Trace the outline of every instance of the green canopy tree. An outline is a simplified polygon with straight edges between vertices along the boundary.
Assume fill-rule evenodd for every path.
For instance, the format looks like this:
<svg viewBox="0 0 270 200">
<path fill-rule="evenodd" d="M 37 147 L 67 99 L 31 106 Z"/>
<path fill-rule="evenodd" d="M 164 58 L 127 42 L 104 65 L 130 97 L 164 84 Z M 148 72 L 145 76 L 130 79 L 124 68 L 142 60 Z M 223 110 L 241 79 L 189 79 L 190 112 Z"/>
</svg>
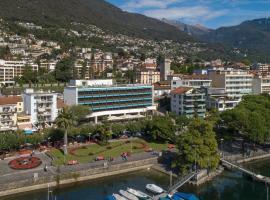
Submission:
<svg viewBox="0 0 270 200">
<path fill-rule="evenodd" d="M 149 130 L 154 140 L 165 141 L 175 141 L 175 127 L 173 122 L 171 118 L 167 116 L 154 116 L 152 120 L 149 120 L 146 129 Z"/>
<path fill-rule="evenodd" d="M 270 117 L 270 96 L 265 94 L 261 95 L 253 95 L 245 96 L 239 105 L 235 109 L 226 111 L 221 114 L 221 117 L 223 124 L 229 131 L 242 136 L 248 141 L 262 143 L 266 143 L 270 141 L 270 123 L 269 125 Z"/>
<path fill-rule="evenodd" d="M 180 135 L 177 141 L 177 145 L 179 149 L 179 155 L 176 161 L 180 166 L 181 172 L 184 173 L 194 164 L 199 168 L 215 169 L 218 165 L 220 157 L 219 158 L 218 146 L 215 133 L 214 133 L 212 124 L 211 123 L 199 118 L 195 118 L 188 126 L 188 130 Z"/>
</svg>

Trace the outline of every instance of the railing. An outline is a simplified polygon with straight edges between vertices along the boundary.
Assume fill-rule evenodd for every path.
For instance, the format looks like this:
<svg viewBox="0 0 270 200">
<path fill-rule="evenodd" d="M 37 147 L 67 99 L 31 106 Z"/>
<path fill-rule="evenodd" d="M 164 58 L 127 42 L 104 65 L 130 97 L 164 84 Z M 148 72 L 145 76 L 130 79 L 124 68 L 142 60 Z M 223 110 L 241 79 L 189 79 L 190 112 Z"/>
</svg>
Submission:
<svg viewBox="0 0 270 200">
<path fill-rule="evenodd" d="M 176 181 L 176 184 L 175 184 L 168 189 L 168 193 L 170 193 L 178 189 L 190 180 L 196 175 L 199 173 L 196 172 L 190 172 L 192 173 L 185 175 L 187 176 L 181 177 Z"/>
</svg>

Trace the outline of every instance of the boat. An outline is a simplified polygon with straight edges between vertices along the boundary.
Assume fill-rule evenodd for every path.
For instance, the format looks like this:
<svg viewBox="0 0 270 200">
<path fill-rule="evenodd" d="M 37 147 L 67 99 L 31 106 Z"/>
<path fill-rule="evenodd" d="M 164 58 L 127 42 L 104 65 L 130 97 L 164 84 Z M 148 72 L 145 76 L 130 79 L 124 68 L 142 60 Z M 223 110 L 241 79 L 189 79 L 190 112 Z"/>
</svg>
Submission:
<svg viewBox="0 0 270 200">
<path fill-rule="evenodd" d="M 127 192 L 128 192 L 136 196 L 141 200 L 146 200 L 150 197 L 148 195 L 142 192 L 131 188 L 127 188 Z"/>
<path fill-rule="evenodd" d="M 128 192 L 123 190 L 119 190 L 119 193 L 126 198 L 130 200 L 139 200 L 138 197 L 137 197 L 134 195 Z"/>
<path fill-rule="evenodd" d="M 128 199 L 124 197 L 119 195 L 120 194 L 113 194 L 112 196 L 117 200 L 128 200 Z"/>
<path fill-rule="evenodd" d="M 159 194 L 164 192 L 164 190 L 160 187 L 154 184 L 147 184 L 146 187 L 147 190 L 153 193 Z"/>
<path fill-rule="evenodd" d="M 181 192 L 177 192 L 173 194 L 172 198 L 176 200 L 199 200 L 199 198 L 192 194 L 189 194 Z"/>
<path fill-rule="evenodd" d="M 116 200 L 116 198 L 112 195 L 108 195 L 110 196 L 107 196 L 105 200 Z"/>
</svg>

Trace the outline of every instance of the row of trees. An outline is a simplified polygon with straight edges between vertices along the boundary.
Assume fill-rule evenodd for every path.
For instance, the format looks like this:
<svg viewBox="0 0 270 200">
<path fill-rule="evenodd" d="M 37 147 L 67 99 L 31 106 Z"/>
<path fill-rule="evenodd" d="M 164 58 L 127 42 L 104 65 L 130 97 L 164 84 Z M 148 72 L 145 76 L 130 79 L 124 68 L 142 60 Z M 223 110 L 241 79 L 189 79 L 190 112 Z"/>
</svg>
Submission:
<svg viewBox="0 0 270 200">
<path fill-rule="evenodd" d="M 252 142 L 261 143 L 269 143 L 270 141 L 270 97 L 267 93 L 262 95 L 254 95 L 244 96 L 241 102 L 237 107 L 232 110 L 226 111 L 221 114 L 221 119 L 220 124 L 227 128 L 230 133 L 234 133 L 243 136 L 247 140 Z"/>
<path fill-rule="evenodd" d="M 218 166 L 219 159 L 216 136 L 213 130 L 213 124 L 210 120 L 206 121 L 198 118 L 190 119 L 182 116 L 178 117 L 174 115 L 158 116 L 149 117 L 141 120 L 125 123 L 111 123 L 107 122 L 97 125 L 81 123 L 80 119 L 91 113 L 90 111 L 84 107 L 80 106 L 74 106 L 70 107 L 65 107 L 61 112 L 56 120 L 57 127 L 45 130 L 41 133 L 36 133 L 32 135 L 26 135 L 22 132 L 4 134 L 0 135 L 0 149 L 16 149 L 25 143 L 38 144 L 48 141 L 64 141 L 63 149 L 65 154 L 68 153 L 67 148 L 68 138 L 84 137 L 87 138 L 93 135 L 97 135 L 102 143 L 106 143 L 114 135 L 116 136 L 121 134 L 125 131 L 128 131 L 132 133 L 140 132 L 144 132 L 146 139 L 160 143 L 167 142 L 177 144 L 179 151 L 179 155 L 175 163 L 181 166 L 181 170 L 184 174 L 195 162 L 198 167 L 203 168 L 207 167 L 212 169 Z"/>
</svg>

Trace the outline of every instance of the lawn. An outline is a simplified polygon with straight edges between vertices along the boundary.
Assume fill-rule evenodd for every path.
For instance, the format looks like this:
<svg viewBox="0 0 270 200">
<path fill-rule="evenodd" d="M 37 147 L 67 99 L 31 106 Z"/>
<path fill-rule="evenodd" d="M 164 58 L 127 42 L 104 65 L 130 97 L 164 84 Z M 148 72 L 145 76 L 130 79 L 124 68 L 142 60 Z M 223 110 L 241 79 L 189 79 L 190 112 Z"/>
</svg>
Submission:
<svg viewBox="0 0 270 200">
<path fill-rule="evenodd" d="M 65 158 L 62 151 L 58 149 L 51 150 L 49 153 L 54 159 L 53 164 L 57 166 L 57 165 L 61 165 L 70 160 L 75 160 L 79 162 L 80 163 L 87 163 L 94 160 L 97 156 L 103 156 L 106 158 L 112 157 L 114 158 L 118 157 L 124 152 L 128 152 L 132 154 L 140 153 L 145 151 L 145 150 L 150 148 L 154 150 L 155 151 L 159 151 L 167 149 L 168 145 L 167 143 L 162 144 L 158 143 L 150 142 L 149 143 L 144 140 L 140 139 L 134 139 L 136 140 L 124 141 L 118 141 L 112 142 L 108 144 L 105 146 L 101 146 L 97 144 L 92 144 L 87 146 L 76 148 L 69 148 L 69 153 Z"/>
</svg>

